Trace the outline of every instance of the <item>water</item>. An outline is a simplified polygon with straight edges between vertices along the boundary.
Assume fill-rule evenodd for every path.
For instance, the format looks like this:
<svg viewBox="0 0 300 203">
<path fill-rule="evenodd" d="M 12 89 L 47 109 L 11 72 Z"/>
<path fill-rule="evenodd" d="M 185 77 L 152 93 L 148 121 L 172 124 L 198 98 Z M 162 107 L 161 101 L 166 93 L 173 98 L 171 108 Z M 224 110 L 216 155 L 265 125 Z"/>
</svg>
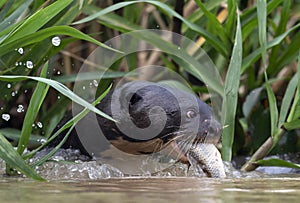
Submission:
<svg viewBox="0 0 300 203">
<path fill-rule="evenodd" d="M 53 161 L 47 162 L 36 168 L 37 172 L 49 181 L 41 182 L 33 181 L 27 178 L 21 177 L 7 177 L 4 175 L 5 171 L 5 163 L 0 160 L 0 201 L 10 203 L 19 202 L 23 203 L 28 202 L 32 203 L 37 202 L 53 203 L 54 202 L 68 203 L 95 202 L 150 202 L 203 202 L 207 203 L 214 202 L 220 203 L 225 202 L 231 203 L 248 202 L 270 202 L 274 203 L 291 202 L 298 202 L 300 198 L 300 175 L 295 173 L 270 175 L 264 173 L 258 172 L 243 173 L 233 168 L 230 163 L 225 163 L 225 170 L 227 177 L 223 179 L 213 178 L 208 178 L 193 171 L 192 167 L 188 172 L 186 165 L 178 163 L 174 164 L 165 170 L 156 173 L 140 176 L 128 176 L 116 168 L 107 164 L 102 164 L 97 161 L 84 161 L 68 162 L 73 159 L 84 159 L 78 150 L 62 150 L 53 157 Z"/>
<path fill-rule="evenodd" d="M 95 202 L 192 202 L 203 202 L 207 203 L 214 202 L 226 202 L 230 203 L 241 202 L 270 202 L 274 203 L 281 202 L 298 202 L 300 195 L 300 177 L 251 179 L 246 178 L 234 179 L 223 179 L 223 180 L 208 178 L 184 177 L 177 177 L 165 178 L 158 177 L 154 178 L 132 178 L 110 179 L 104 179 L 96 181 L 63 181 L 37 182 L 25 180 L 1 178 L 0 183 L 0 196 L 1 202 L 13 203 L 14 202 L 43 202 L 47 203 L 60 202 L 69 202 L 76 203 L 87 202 L 91 203 Z"/>
</svg>

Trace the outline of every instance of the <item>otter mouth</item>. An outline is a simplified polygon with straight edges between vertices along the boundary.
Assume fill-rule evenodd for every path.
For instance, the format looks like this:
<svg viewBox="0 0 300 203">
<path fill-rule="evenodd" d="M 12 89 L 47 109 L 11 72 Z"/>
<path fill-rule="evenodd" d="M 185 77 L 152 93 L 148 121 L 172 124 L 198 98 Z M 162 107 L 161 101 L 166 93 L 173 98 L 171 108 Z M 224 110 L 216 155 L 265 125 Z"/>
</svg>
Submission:
<svg viewBox="0 0 300 203">
<path fill-rule="evenodd" d="M 221 142 L 221 128 L 220 124 L 217 123 L 215 126 L 211 127 L 204 131 L 204 133 L 196 136 L 188 135 L 187 133 L 175 136 L 175 138 L 171 140 L 169 144 L 173 152 L 169 154 L 177 160 L 183 163 L 188 164 L 189 164 L 189 159 L 188 161 L 187 155 L 188 151 L 193 147 L 198 146 L 196 145 L 200 143 L 209 144 L 213 144 L 215 145 Z"/>
</svg>

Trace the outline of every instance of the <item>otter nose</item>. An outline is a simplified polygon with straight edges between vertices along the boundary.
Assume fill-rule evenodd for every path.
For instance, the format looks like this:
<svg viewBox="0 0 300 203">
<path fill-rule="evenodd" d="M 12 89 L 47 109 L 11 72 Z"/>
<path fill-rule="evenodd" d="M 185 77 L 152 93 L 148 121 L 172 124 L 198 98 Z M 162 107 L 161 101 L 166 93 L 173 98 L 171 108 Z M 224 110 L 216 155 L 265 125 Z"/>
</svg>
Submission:
<svg viewBox="0 0 300 203">
<path fill-rule="evenodd" d="M 207 120 L 206 119 L 207 125 L 207 127 L 205 131 L 207 133 L 205 133 L 206 135 L 204 141 L 206 143 L 210 143 L 217 144 L 219 142 L 221 135 L 222 131 L 222 127 L 219 122 L 212 118 L 213 119 Z"/>
<path fill-rule="evenodd" d="M 211 119 L 209 124 L 208 133 L 209 134 L 215 137 L 219 137 L 220 138 L 222 132 L 222 128 L 221 124 L 217 121 L 213 119 Z"/>
</svg>

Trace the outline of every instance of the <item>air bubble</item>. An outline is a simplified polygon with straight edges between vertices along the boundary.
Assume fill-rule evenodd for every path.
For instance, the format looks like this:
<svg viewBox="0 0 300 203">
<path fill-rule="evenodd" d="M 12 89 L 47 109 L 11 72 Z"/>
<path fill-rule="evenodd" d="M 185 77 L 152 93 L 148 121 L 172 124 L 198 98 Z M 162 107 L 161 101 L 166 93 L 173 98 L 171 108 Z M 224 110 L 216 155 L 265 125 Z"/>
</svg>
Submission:
<svg viewBox="0 0 300 203">
<path fill-rule="evenodd" d="M 61 42 L 61 39 L 57 36 L 55 37 L 53 37 L 52 40 L 52 44 L 55 46 L 59 46 Z"/>
<path fill-rule="evenodd" d="M 10 89 L 12 85 L 9 83 L 7 85 L 8 90 L 9 89 Z"/>
<path fill-rule="evenodd" d="M 2 114 L 2 119 L 6 121 L 9 121 L 10 119 L 10 115 L 8 114 Z"/>
</svg>

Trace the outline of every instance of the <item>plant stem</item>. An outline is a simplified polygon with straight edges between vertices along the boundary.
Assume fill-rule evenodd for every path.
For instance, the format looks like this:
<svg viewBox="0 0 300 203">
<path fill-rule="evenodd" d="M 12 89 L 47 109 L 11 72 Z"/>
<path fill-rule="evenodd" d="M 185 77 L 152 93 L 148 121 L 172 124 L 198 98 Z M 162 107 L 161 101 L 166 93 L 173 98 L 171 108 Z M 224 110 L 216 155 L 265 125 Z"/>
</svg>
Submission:
<svg viewBox="0 0 300 203">
<path fill-rule="evenodd" d="M 270 152 L 280 139 L 284 133 L 285 131 L 282 129 L 280 129 L 277 134 L 273 137 L 269 137 L 259 148 L 252 156 L 249 161 L 248 161 L 241 167 L 241 171 L 251 171 L 255 170 L 258 166 L 255 162 L 259 160 L 264 158 Z"/>
</svg>

